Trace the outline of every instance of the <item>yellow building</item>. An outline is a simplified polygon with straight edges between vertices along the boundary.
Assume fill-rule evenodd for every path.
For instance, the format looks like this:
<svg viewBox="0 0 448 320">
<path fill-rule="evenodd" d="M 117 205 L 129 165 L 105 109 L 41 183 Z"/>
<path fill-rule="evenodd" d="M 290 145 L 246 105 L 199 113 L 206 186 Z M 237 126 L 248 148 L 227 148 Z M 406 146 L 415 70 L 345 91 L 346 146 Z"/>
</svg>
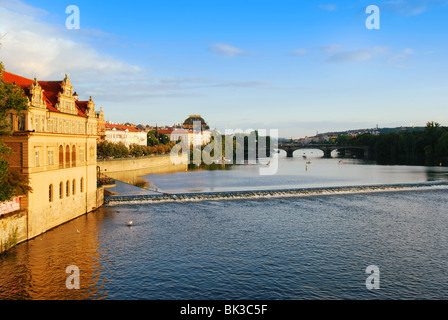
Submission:
<svg viewBox="0 0 448 320">
<path fill-rule="evenodd" d="M 20 211 L 0 216 L 0 241 L 7 242 L 13 231 L 18 242 L 32 238 L 52 228 L 93 210 L 102 204 L 103 198 L 102 189 L 97 189 L 97 176 L 96 147 L 99 136 L 98 123 L 99 114 L 95 113 L 95 105 L 91 97 L 88 101 L 79 101 L 67 76 L 61 81 L 40 81 L 24 78 L 4 71 L 3 76 L 4 81 L 14 83 L 22 88 L 29 100 L 29 110 L 21 115 L 11 113 L 7 116 L 13 129 L 13 135 L 2 139 L 14 152 L 8 159 L 11 170 L 20 170 L 29 180 L 32 191 L 20 199 Z"/>
</svg>

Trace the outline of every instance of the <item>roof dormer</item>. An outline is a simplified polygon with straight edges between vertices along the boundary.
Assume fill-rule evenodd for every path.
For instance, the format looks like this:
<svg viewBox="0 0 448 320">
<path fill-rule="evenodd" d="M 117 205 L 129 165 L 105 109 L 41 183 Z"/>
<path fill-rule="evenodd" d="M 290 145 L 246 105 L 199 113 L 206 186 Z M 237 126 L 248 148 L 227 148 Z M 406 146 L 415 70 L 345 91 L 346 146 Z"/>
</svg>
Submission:
<svg viewBox="0 0 448 320">
<path fill-rule="evenodd" d="M 37 78 L 34 78 L 34 82 L 30 85 L 29 89 L 30 95 L 30 101 L 32 106 L 42 108 L 46 108 L 46 103 L 45 105 L 43 95 L 44 91 L 40 85 L 37 80 Z"/>
</svg>

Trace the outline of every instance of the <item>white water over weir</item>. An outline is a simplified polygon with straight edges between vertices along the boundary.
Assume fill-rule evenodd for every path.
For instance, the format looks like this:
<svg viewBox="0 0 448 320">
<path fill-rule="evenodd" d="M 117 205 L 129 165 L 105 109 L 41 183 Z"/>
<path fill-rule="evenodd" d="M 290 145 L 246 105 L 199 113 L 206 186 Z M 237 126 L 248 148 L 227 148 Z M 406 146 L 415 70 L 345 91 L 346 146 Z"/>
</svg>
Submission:
<svg viewBox="0 0 448 320">
<path fill-rule="evenodd" d="M 448 181 L 437 181 L 433 182 L 411 183 L 393 184 L 371 185 L 347 186 L 306 188 L 271 190 L 228 191 L 224 192 L 208 192 L 186 193 L 174 193 L 172 194 L 164 193 L 153 195 L 127 195 L 105 197 L 104 204 L 107 205 L 155 203 L 166 202 L 198 201 L 211 200 L 237 200 L 246 199 L 269 198 L 295 197 L 324 195 L 347 194 L 400 191 L 415 191 L 444 189 L 448 189 Z"/>
</svg>

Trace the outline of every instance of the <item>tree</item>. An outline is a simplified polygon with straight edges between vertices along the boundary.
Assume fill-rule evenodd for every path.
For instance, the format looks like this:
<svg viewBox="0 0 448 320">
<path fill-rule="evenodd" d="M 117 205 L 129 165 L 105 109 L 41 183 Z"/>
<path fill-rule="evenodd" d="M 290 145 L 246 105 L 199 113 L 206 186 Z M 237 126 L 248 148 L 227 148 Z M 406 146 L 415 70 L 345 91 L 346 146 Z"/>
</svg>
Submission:
<svg viewBox="0 0 448 320">
<path fill-rule="evenodd" d="M 170 138 L 168 135 L 156 132 L 156 130 L 152 130 L 147 132 L 147 145 L 150 146 L 154 146 L 161 145 L 159 144 L 165 145 L 170 143 Z"/>
<path fill-rule="evenodd" d="M 10 148 L 1 140 L 1 137 L 12 135 L 12 131 L 11 124 L 8 119 L 8 113 L 12 111 L 19 115 L 28 109 L 28 101 L 22 89 L 14 84 L 3 82 L 3 74 L 4 68 L 2 63 L 0 61 L 0 202 L 6 201 L 11 199 L 14 197 L 26 194 L 27 191 L 31 191 L 26 178 L 19 172 L 10 170 L 9 163 L 6 159 L 12 152 Z"/>
<path fill-rule="evenodd" d="M 117 157 L 121 158 L 128 157 L 129 155 L 129 150 L 127 146 L 122 142 L 118 142 L 118 143 L 114 145 L 114 155 Z"/>
<path fill-rule="evenodd" d="M 141 156 L 145 153 L 146 149 L 143 149 L 142 146 L 141 146 L 137 144 L 131 144 L 129 147 L 129 154 L 132 156 L 139 157 Z"/>
</svg>

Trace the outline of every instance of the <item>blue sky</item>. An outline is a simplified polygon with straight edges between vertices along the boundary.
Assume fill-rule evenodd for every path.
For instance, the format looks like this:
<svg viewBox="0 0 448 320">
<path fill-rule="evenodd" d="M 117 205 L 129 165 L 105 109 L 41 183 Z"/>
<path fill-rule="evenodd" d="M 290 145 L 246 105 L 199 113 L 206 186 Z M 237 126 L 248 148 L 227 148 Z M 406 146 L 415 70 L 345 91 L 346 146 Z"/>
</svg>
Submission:
<svg viewBox="0 0 448 320">
<path fill-rule="evenodd" d="M 44 80 L 61 79 L 67 72 L 82 99 L 92 95 L 98 107 L 102 107 L 108 121 L 166 125 L 180 123 L 191 114 L 201 114 L 214 129 L 278 129 L 281 137 L 301 137 L 319 132 L 380 126 L 423 125 L 428 121 L 436 121 L 448 126 L 447 102 L 448 0 L 334 1 L 241 0 L 175 1 L 68 1 L 0 0 L 0 59 L 9 71 Z M 65 29 L 66 7 L 73 4 L 79 7 L 81 28 L 76 30 Z M 368 30 L 365 25 L 367 5 L 380 7 L 380 30 Z"/>
</svg>

